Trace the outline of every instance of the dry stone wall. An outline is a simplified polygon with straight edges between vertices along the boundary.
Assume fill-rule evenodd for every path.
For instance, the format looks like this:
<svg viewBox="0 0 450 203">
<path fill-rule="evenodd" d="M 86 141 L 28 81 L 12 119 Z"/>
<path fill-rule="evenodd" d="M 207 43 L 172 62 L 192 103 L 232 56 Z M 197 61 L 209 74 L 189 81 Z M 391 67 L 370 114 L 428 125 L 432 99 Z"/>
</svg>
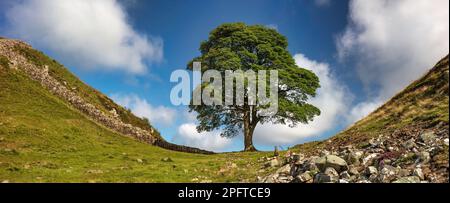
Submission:
<svg viewBox="0 0 450 203">
<path fill-rule="evenodd" d="M 16 40 L 4 39 L 0 39 L 0 54 L 6 57 L 10 62 L 10 68 L 18 69 L 26 73 L 33 80 L 37 81 L 55 95 L 63 99 L 92 119 L 104 126 L 123 135 L 129 136 L 143 142 L 150 144 L 159 146 L 168 149 L 178 151 L 194 153 L 211 154 L 212 152 L 184 146 L 173 144 L 152 135 L 154 131 L 147 131 L 129 124 L 123 122 L 116 116 L 111 116 L 100 110 L 95 106 L 89 103 L 55 79 L 48 72 L 48 66 L 44 64 L 44 67 L 38 67 L 30 62 L 22 55 L 16 51 L 15 47 L 20 46 L 31 49 L 31 46 L 23 42 Z"/>
</svg>

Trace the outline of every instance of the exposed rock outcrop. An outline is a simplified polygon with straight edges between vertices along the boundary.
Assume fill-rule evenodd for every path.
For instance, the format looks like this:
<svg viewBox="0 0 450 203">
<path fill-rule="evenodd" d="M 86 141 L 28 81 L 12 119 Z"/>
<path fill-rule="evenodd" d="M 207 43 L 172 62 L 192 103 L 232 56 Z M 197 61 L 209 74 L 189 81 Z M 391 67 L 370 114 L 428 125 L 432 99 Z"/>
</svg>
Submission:
<svg viewBox="0 0 450 203">
<path fill-rule="evenodd" d="M 434 183 L 449 182 L 448 141 L 448 125 L 442 124 L 431 130 L 421 132 L 409 133 L 411 134 L 398 132 L 391 135 L 381 135 L 371 140 L 367 146 L 361 147 L 355 147 L 351 145 L 340 147 L 337 150 L 329 152 L 324 149 L 316 153 L 323 156 L 305 156 L 297 153 L 288 153 L 283 165 L 274 173 L 260 180 L 260 182 L 271 183 L 430 183 Z"/>
</svg>

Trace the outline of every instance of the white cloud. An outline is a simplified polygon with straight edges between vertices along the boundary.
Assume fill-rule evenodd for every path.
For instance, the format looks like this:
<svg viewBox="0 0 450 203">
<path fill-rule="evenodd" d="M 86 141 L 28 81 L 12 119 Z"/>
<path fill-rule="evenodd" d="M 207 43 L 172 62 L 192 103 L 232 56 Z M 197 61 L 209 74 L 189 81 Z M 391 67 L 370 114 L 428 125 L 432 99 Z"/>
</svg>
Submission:
<svg viewBox="0 0 450 203">
<path fill-rule="evenodd" d="M 320 63 L 307 58 L 302 54 L 296 54 L 294 58 L 298 66 L 311 70 L 319 77 L 321 86 L 318 90 L 315 98 L 311 98 L 309 102 L 317 107 L 321 110 L 321 115 L 317 117 L 313 121 L 308 124 L 301 124 L 296 127 L 292 128 L 286 125 L 276 124 L 265 124 L 257 126 L 255 130 L 255 141 L 259 144 L 273 145 L 288 144 L 293 144 L 305 138 L 312 136 L 319 136 L 320 134 L 332 129 L 340 122 L 339 118 L 347 112 L 348 106 L 351 102 L 352 96 L 346 89 L 331 73 L 329 65 L 325 63 Z"/>
<path fill-rule="evenodd" d="M 121 5 L 115 0 L 25 0 L 14 3 L 7 10 L 5 14 L 9 24 L 8 31 L 12 35 L 28 41 L 36 45 L 50 49 L 65 59 L 83 66 L 102 68 L 109 70 L 121 70 L 136 74 L 147 72 L 146 63 L 162 61 L 162 50 L 163 44 L 161 39 L 148 37 L 135 31 L 127 20 L 127 16 Z"/>
<path fill-rule="evenodd" d="M 321 7 L 328 6 L 331 4 L 331 0 L 314 0 L 314 2 L 317 6 Z"/>
<path fill-rule="evenodd" d="M 383 104 L 383 101 L 378 99 L 377 99 L 373 101 L 368 101 L 359 103 L 352 107 L 348 115 L 347 116 L 348 123 L 351 123 L 360 120 L 371 113 L 372 112 Z"/>
<path fill-rule="evenodd" d="M 196 122 L 197 120 L 197 118 L 196 118 L 198 114 L 195 112 L 183 111 L 183 116 L 185 121 L 188 122 Z"/>
<path fill-rule="evenodd" d="M 337 40 L 338 56 L 343 60 L 350 57 L 356 60 L 358 75 L 373 96 L 370 100 L 378 100 L 385 101 L 430 69 L 438 60 L 448 54 L 449 50 L 449 0 L 380 0 L 376 1 L 358 0 L 351 0 L 350 5 L 350 21 L 345 31 Z M 375 107 L 371 102 L 364 102 L 370 106 Z"/>
<path fill-rule="evenodd" d="M 185 123 L 178 127 L 178 133 L 174 136 L 173 141 L 180 144 L 199 148 L 214 151 L 221 151 L 229 147 L 233 140 L 227 138 L 221 137 L 219 131 L 205 132 L 199 133 L 196 129 L 196 123 Z"/>
<path fill-rule="evenodd" d="M 151 123 L 158 123 L 166 125 L 172 124 L 175 120 L 177 112 L 174 109 L 162 106 L 155 107 L 148 103 L 147 100 L 141 98 L 136 95 L 132 94 L 124 95 L 126 94 L 111 94 L 111 98 L 120 105 L 125 107 L 131 109 L 132 113 L 140 117 L 148 118 Z"/>
</svg>

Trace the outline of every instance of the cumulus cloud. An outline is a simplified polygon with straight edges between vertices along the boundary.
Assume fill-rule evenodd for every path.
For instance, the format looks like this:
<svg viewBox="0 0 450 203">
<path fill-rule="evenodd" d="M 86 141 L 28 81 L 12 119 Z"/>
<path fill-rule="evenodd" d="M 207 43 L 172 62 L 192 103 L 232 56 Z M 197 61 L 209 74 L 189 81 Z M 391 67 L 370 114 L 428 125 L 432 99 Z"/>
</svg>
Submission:
<svg viewBox="0 0 450 203">
<path fill-rule="evenodd" d="M 179 126 L 177 134 L 174 136 L 173 141 L 180 144 L 199 148 L 214 151 L 221 151 L 227 148 L 232 142 L 232 140 L 227 138 L 221 137 L 219 131 L 205 132 L 199 133 L 196 129 L 196 123 L 186 123 Z"/>
<path fill-rule="evenodd" d="M 344 32 L 337 39 L 338 57 L 344 61 L 350 58 L 355 60 L 358 75 L 370 95 L 369 100 L 357 105 L 353 112 L 364 109 L 365 112 L 369 112 L 391 97 L 427 71 L 441 58 L 448 54 L 449 50 L 449 0 L 381 0 L 377 1 L 353 0 L 350 3 L 349 18 L 350 22 Z"/>
<path fill-rule="evenodd" d="M 363 102 L 357 104 L 351 108 L 351 109 L 346 117 L 348 121 L 348 123 L 351 123 L 360 120 L 371 113 L 377 108 L 383 104 L 383 101 L 378 99 L 374 99 L 376 100 Z"/>
<path fill-rule="evenodd" d="M 305 138 L 313 136 L 319 136 L 320 134 L 332 129 L 338 124 L 343 116 L 347 112 L 352 96 L 347 90 L 333 75 L 328 64 L 315 61 L 308 58 L 302 54 L 296 54 L 294 58 L 298 66 L 313 71 L 320 79 L 321 88 L 318 89 L 316 97 L 311 98 L 309 102 L 317 107 L 321 110 L 321 115 L 317 117 L 313 121 L 308 124 L 301 124 L 291 129 L 288 125 L 274 124 L 265 124 L 256 126 L 254 138 L 258 144 L 274 145 L 293 144 Z"/>
<path fill-rule="evenodd" d="M 147 36 L 134 30 L 127 20 L 127 16 L 121 5 L 115 0 L 43 0 L 25 0 L 10 4 L 5 13 L 9 25 L 7 29 L 11 35 L 28 41 L 36 45 L 50 49 L 65 59 L 82 66 L 102 68 L 109 70 L 122 70 L 136 75 L 147 72 L 146 64 L 162 60 L 163 54 L 163 44 L 161 39 Z"/>
<path fill-rule="evenodd" d="M 166 125 L 172 124 L 175 120 L 177 112 L 174 109 L 162 106 L 155 107 L 148 103 L 146 99 L 143 99 L 136 95 L 132 94 L 111 94 L 111 98 L 120 105 L 125 107 L 131 109 L 132 113 L 136 115 L 136 116 L 148 118 L 151 123 L 158 123 Z"/>
</svg>

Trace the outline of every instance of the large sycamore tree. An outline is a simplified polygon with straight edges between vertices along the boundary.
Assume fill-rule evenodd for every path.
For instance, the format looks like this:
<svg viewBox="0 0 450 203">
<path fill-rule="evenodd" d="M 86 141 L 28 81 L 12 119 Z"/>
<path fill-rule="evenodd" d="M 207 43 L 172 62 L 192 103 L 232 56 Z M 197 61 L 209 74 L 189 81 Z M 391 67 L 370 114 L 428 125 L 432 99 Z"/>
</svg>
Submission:
<svg viewBox="0 0 450 203">
<path fill-rule="evenodd" d="M 276 114 L 269 116 L 263 116 L 259 114 L 263 106 L 248 103 L 248 94 L 245 94 L 244 105 L 193 105 L 191 100 L 190 111 L 196 112 L 199 123 L 197 127 L 198 132 L 217 130 L 221 130 L 221 136 L 230 138 L 242 134 L 244 138 L 245 151 L 256 151 L 253 142 L 253 134 L 257 124 L 269 122 L 277 124 L 288 124 L 291 128 L 300 123 L 307 123 L 320 114 L 320 110 L 307 102 L 308 98 L 315 96 L 316 90 L 320 87 L 318 78 L 313 72 L 297 66 L 294 59 L 287 49 L 288 45 L 287 39 L 274 29 L 261 25 L 247 25 L 243 23 L 226 23 L 211 31 L 208 40 L 202 42 L 200 46 L 201 55 L 188 62 L 188 69 L 193 70 L 194 62 L 201 62 L 201 72 L 212 69 L 220 71 L 224 75 L 226 70 L 240 70 L 244 71 L 251 70 L 255 71 L 262 70 L 278 70 L 278 110 Z"/>
</svg>

